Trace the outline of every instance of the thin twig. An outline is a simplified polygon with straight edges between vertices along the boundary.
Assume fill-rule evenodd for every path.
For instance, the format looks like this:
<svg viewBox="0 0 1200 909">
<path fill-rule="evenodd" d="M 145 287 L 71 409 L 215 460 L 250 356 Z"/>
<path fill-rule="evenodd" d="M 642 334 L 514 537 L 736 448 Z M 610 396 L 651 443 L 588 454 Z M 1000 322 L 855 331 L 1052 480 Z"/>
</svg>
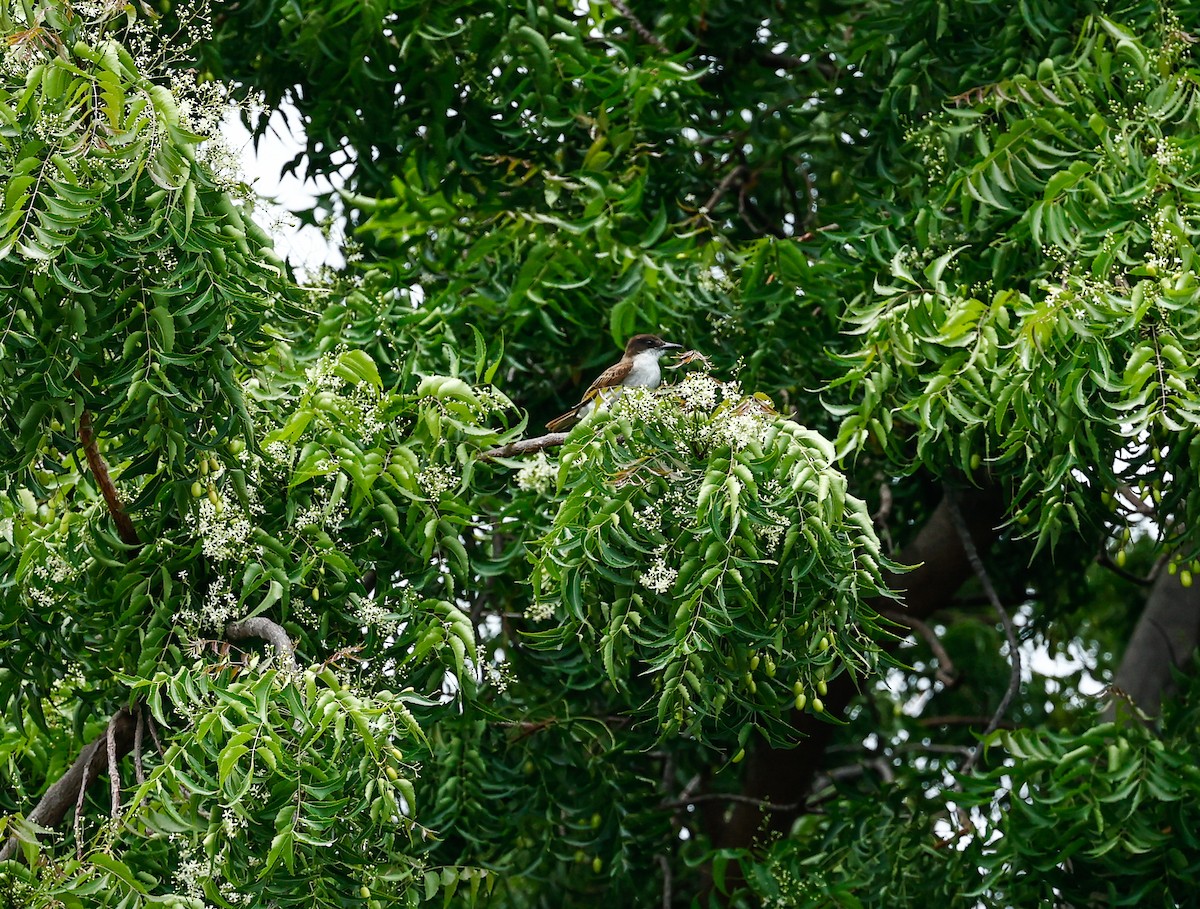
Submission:
<svg viewBox="0 0 1200 909">
<path fill-rule="evenodd" d="M 785 812 L 797 810 L 800 806 L 796 803 L 786 804 L 776 804 L 769 801 L 734 793 L 703 793 L 697 795 L 662 803 L 660 808 L 685 808 L 695 803 L 715 801 L 724 801 L 747 804 L 757 807 L 765 811 L 772 811 Z"/>
<path fill-rule="evenodd" d="M 1114 563 L 1107 550 L 1102 548 L 1097 554 L 1095 561 L 1102 567 L 1128 582 L 1141 586 L 1149 587 L 1154 584 L 1162 568 L 1169 559 L 1169 554 L 1164 554 L 1157 559 L 1147 576 L 1143 577 L 1127 571 Z"/>
<path fill-rule="evenodd" d="M 638 35 L 647 43 L 653 46 L 665 54 L 670 55 L 671 51 L 651 30 L 640 21 L 622 0 L 611 0 L 612 5 L 623 17 L 629 21 Z"/>
<path fill-rule="evenodd" d="M 716 205 L 735 183 L 749 173 L 749 169 L 743 164 L 739 164 L 724 176 L 711 195 L 700 209 L 706 215 L 710 214 Z"/>
<path fill-rule="evenodd" d="M 144 733 L 146 718 L 140 702 L 134 707 L 134 717 L 135 725 L 133 754 L 134 758 L 135 778 L 139 787 L 146 783 L 143 760 L 143 751 Z"/>
<path fill-rule="evenodd" d="M 160 738 L 157 729 L 157 724 L 152 714 L 147 713 L 146 719 L 148 728 L 150 732 L 160 758 L 165 757 L 166 751 Z"/>
<path fill-rule="evenodd" d="M 1118 487 L 1118 491 L 1124 501 L 1136 513 L 1152 518 L 1157 518 L 1157 510 L 1143 499 L 1127 484 L 1122 484 Z"/>
<path fill-rule="evenodd" d="M 984 593 L 1000 621 L 1009 647 L 1011 671 L 1008 686 L 996 710 L 980 737 L 985 738 L 997 729 L 1020 686 L 1021 678 L 1021 657 L 1014 627 L 996 592 L 972 538 L 966 521 L 958 504 L 957 493 L 952 487 L 946 486 L 946 499 L 952 519 L 956 527 L 965 553 L 979 581 Z M 982 752 L 978 744 L 962 767 L 963 775 L 970 773 Z"/>
<path fill-rule="evenodd" d="M 880 614 L 898 623 L 906 625 L 925 640 L 937 661 L 939 666 L 935 669 L 935 677 L 947 687 L 953 687 L 959 682 L 959 674 L 957 669 L 935 633 L 927 624 L 913 616 L 900 611 L 888 610 L 883 610 Z"/>
<path fill-rule="evenodd" d="M 537 437 L 513 441 L 505 445 L 479 453 L 477 457 L 483 460 L 491 460 L 497 458 L 538 452 L 548 448 L 563 445 L 568 435 L 565 431 L 556 433 L 550 433 Z"/>
<path fill-rule="evenodd" d="M 108 771 L 110 779 L 110 793 L 111 797 L 110 816 L 115 820 L 120 814 L 120 792 L 121 784 L 115 737 L 115 725 L 116 717 L 114 716 L 110 721 L 106 730 L 106 748 L 108 763 Z"/>
<path fill-rule="evenodd" d="M 927 717 L 921 717 L 917 719 L 918 724 L 925 727 L 944 726 L 970 726 L 985 725 L 993 718 L 986 716 L 962 715 L 936 715 Z M 1016 724 L 1006 721 L 1002 721 L 997 728 L 1016 729 Z"/>
<path fill-rule="evenodd" d="M 662 854 L 658 854 L 656 858 L 662 870 L 663 878 L 662 905 L 663 909 L 671 909 L 672 901 L 672 875 L 668 859 Z"/>
</svg>

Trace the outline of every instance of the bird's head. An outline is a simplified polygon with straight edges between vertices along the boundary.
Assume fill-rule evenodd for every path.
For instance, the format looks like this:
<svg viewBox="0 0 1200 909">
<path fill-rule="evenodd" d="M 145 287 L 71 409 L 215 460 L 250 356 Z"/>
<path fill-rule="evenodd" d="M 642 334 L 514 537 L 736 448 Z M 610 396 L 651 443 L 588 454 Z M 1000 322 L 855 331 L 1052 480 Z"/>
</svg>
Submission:
<svg viewBox="0 0 1200 909">
<path fill-rule="evenodd" d="M 629 339 L 625 351 L 625 357 L 631 358 L 641 354 L 650 353 L 655 356 L 659 357 L 674 350 L 682 349 L 682 345 L 666 341 L 659 336 L 651 334 L 638 334 Z"/>
</svg>

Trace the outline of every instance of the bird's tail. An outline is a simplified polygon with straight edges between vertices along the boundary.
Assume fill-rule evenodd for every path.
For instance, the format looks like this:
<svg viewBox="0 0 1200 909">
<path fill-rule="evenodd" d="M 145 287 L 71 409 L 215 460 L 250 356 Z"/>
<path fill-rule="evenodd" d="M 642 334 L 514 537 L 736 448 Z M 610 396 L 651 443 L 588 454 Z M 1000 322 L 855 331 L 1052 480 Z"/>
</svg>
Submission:
<svg viewBox="0 0 1200 909">
<path fill-rule="evenodd" d="M 546 426 L 549 431 L 554 432 L 563 432 L 568 430 L 578 422 L 577 409 L 573 409 L 547 422 Z"/>
</svg>

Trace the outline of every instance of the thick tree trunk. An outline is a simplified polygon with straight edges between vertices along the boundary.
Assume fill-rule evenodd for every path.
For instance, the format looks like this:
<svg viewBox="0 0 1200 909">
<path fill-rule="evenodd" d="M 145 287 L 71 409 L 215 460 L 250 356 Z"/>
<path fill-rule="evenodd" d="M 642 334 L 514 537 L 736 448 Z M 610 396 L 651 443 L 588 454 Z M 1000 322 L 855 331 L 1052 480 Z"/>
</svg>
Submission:
<svg viewBox="0 0 1200 909">
<path fill-rule="evenodd" d="M 1164 696 L 1171 691 L 1173 670 L 1183 668 L 1188 662 L 1200 636 L 1200 586 L 1184 588 L 1178 578 L 1163 572 L 1153 585 L 1114 680 L 1114 685 L 1127 695 L 1131 703 L 1148 716 L 1159 715 Z M 1108 713 L 1112 719 L 1119 711 L 1121 699 L 1115 697 Z"/>
</svg>

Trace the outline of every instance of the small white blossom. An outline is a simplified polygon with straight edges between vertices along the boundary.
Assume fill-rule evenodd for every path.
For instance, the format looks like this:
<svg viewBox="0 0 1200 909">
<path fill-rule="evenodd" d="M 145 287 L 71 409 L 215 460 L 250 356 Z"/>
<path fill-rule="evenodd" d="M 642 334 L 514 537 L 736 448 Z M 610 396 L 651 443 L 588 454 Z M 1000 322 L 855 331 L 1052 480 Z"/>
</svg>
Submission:
<svg viewBox="0 0 1200 909">
<path fill-rule="evenodd" d="M 645 587 L 659 593 L 668 593 L 672 587 L 678 574 L 677 570 L 666 565 L 664 557 L 665 553 L 661 553 L 648 571 L 641 574 L 638 581 Z"/>
<path fill-rule="evenodd" d="M 449 466 L 430 463 L 419 472 L 416 478 L 418 483 L 427 496 L 432 499 L 438 498 L 444 493 L 457 485 L 458 479 L 453 469 Z"/>
<path fill-rule="evenodd" d="M 517 474 L 516 481 L 518 488 L 525 491 L 532 491 L 542 495 L 548 492 L 556 485 L 557 467 L 549 461 L 544 452 L 538 452 L 536 458 L 526 463 Z"/>
</svg>

